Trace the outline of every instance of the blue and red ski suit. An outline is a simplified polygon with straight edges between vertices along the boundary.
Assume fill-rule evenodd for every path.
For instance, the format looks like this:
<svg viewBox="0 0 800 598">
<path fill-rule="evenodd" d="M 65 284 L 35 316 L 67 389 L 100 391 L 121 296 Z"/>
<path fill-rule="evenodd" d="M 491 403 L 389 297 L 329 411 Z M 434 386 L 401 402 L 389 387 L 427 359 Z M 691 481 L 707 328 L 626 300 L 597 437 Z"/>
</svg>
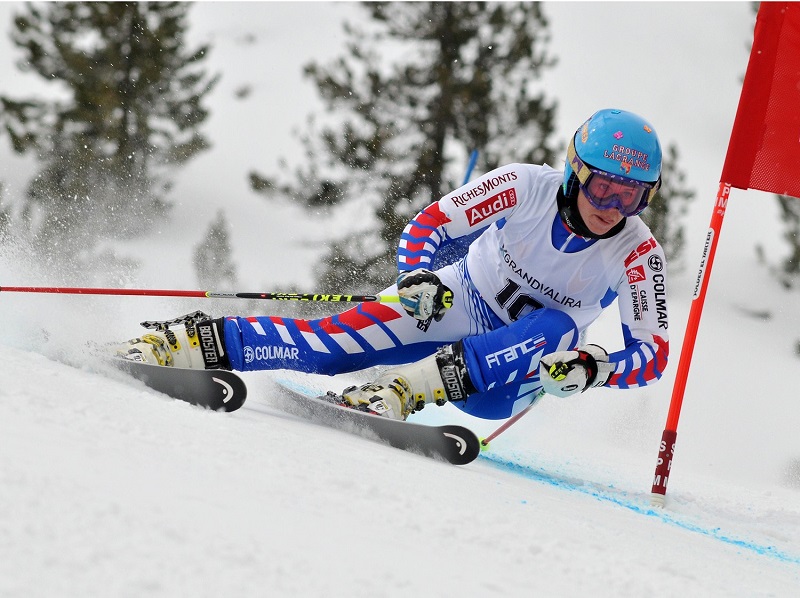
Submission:
<svg viewBox="0 0 800 598">
<path fill-rule="evenodd" d="M 668 353 L 665 261 L 663 251 L 639 216 L 628 218 L 621 232 L 607 239 L 584 239 L 566 228 L 558 212 L 556 196 L 564 174 L 545 165 L 511 164 L 492 171 L 454 191 L 420 211 L 405 228 L 399 245 L 397 261 L 400 272 L 432 267 L 438 251 L 453 240 L 480 233 L 462 258 L 435 271 L 443 283 L 453 291 L 454 301 L 441 320 L 426 327 L 405 313 L 400 304 L 362 303 L 339 314 L 313 320 L 269 316 L 227 317 L 224 330 L 225 347 L 234 370 L 286 369 L 332 375 L 383 365 L 409 363 L 434 353 L 439 346 L 462 340 L 468 374 L 478 393 L 454 405 L 475 416 L 490 419 L 506 418 L 525 408 L 541 388 L 538 374 L 539 358 L 548 353 L 576 348 L 581 333 L 616 299 L 618 303 L 624 348 L 609 354 L 615 370 L 605 386 L 624 389 L 644 386 L 658 379 L 666 366 Z M 397 295 L 395 284 L 381 291 L 380 295 Z"/>
</svg>

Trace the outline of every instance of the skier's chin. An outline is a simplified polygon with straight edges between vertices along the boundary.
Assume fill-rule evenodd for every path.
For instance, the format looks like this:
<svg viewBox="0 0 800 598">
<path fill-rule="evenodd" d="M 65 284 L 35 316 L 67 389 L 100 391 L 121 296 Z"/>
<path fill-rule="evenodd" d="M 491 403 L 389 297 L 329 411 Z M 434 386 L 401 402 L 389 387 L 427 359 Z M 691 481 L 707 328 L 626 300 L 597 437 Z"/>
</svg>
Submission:
<svg viewBox="0 0 800 598">
<path fill-rule="evenodd" d="M 603 235 L 607 233 L 615 226 L 619 223 L 620 219 L 598 214 L 593 214 L 587 219 L 586 223 L 591 232 L 597 235 Z"/>
</svg>

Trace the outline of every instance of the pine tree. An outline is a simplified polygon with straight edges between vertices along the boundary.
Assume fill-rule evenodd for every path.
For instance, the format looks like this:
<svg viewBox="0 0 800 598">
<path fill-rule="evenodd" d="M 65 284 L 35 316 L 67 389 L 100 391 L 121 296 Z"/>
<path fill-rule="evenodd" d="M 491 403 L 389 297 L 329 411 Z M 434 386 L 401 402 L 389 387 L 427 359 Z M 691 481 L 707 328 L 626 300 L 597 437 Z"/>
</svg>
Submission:
<svg viewBox="0 0 800 598">
<path fill-rule="evenodd" d="M 17 62 L 22 71 L 31 71 L 59 85 L 58 101 L 0 98 L 0 118 L 16 152 L 35 152 L 42 167 L 28 188 L 25 210 L 33 237 L 45 254 L 54 246 L 67 261 L 86 254 L 98 239 L 140 234 L 154 218 L 163 216 L 167 210 L 168 172 L 209 146 L 197 129 L 208 115 L 201 102 L 217 80 L 206 75 L 201 64 L 209 49 L 204 46 L 192 51 L 186 50 L 184 36 L 189 4 L 177 2 L 62 2 L 40 5 L 27 3 L 22 13 L 16 15 L 12 39 L 25 56 Z"/>
<path fill-rule="evenodd" d="M 783 237 L 788 247 L 788 255 L 783 259 L 777 272 L 777 276 L 781 283 L 787 288 L 795 286 L 800 278 L 800 200 L 787 196 L 775 195 L 780 209 L 781 219 L 784 228 Z"/>
<path fill-rule="evenodd" d="M 672 270 L 677 271 L 681 269 L 682 264 L 681 260 L 685 243 L 683 218 L 687 213 L 689 204 L 696 196 L 696 192 L 686 187 L 686 174 L 679 168 L 678 163 L 679 156 L 677 148 L 674 144 L 670 144 L 666 149 L 662 165 L 662 185 L 651 205 L 642 214 L 642 218 L 649 227 L 654 236 L 663 247 L 668 264 Z"/>
<path fill-rule="evenodd" d="M 5 244 L 10 232 L 10 225 L 11 221 L 10 212 L 10 207 L 4 202 L 4 185 L 0 181 L 0 245 Z"/>
<path fill-rule="evenodd" d="M 210 226 L 203 240 L 195 247 L 193 260 L 196 276 L 201 287 L 207 289 L 222 289 L 227 284 L 232 288 L 236 286 L 237 279 L 236 268 L 231 258 L 230 236 L 228 230 L 228 224 L 223 212 L 219 211 Z"/>
<path fill-rule="evenodd" d="M 363 3 L 371 19 L 369 32 L 347 25 L 348 53 L 326 68 L 315 63 L 306 67 L 306 74 L 313 79 L 330 111 L 336 114 L 339 123 L 317 130 L 313 118 L 304 139 L 309 164 L 297 171 L 294 183 L 281 184 L 255 173 L 251 174 L 252 188 L 271 195 L 282 192 L 315 211 L 326 210 L 352 200 L 364 206 L 364 218 L 332 246 L 321 273 L 321 287 L 354 292 L 378 288 L 394 278 L 396 246 L 404 226 L 418 210 L 460 185 L 466 158 L 473 147 L 481 151 L 480 168 L 486 171 L 509 162 L 555 163 L 557 153 L 550 143 L 557 104 L 537 91 L 536 80 L 555 62 L 547 55 L 548 23 L 538 3 L 428 2 L 400 3 Z M 394 60 L 382 58 L 378 50 L 393 51 Z"/>
</svg>

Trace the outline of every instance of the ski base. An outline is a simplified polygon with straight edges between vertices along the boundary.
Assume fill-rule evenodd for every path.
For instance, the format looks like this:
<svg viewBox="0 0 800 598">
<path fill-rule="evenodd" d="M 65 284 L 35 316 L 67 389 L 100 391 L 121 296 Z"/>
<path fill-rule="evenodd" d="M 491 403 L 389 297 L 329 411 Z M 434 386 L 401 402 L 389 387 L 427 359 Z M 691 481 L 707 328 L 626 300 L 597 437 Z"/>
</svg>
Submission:
<svg viewBox="0 0 800 598">
<path fill-rule="evenodd" d="M 469 429 L 459 425 L 428 426 L 411 422 L 394 420 L 341 406 L 310 390 L 290 381 L 278 380 L 276 382 L 288 397 L 285 406 L 286 410 L 314 422 L 380 442 L 396 448 L 458 465 L 465 465 L 476 459 L 481 451 L 480 441 L 476 435 Z"/>
<path fill-rule="evenodd" d="M 247 395 L 247 389 L 243 380 L 233 372 L 225 370 L 197 370 L 154 365 L 117 358 L 112 358 L 112 362 L 115 367 L 139 380 L 152 389 L 179 400 L 211 410 L 230 412 L 239 409 L 245 402 Z"/>
</svg>

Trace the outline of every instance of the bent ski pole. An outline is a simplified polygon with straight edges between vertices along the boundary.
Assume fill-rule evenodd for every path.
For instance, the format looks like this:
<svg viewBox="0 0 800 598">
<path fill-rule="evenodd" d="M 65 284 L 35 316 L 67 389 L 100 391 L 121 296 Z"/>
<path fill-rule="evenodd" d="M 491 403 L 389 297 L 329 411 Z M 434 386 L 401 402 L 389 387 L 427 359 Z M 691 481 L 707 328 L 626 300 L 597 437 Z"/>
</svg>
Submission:
<svg viewBox="0 0 800 598">
<path fill-rule="evenodd" d="M 519 420 L 533 408 L 546 393 L 542 388 L 534 397 L 529 405 L 523 410 L 510 418 L 496 430 L 488 436 L 480 440 L 481 450 L 487 450 L 489 446 L 489 442 L 498 436 Z"/>
<path fill-rule="evenodd" d="M 136 289 L 112 288 L 62 287 L 13 286 L 0 286 L 0 292 L 42 293 L 63 294 L 98 295 L 170 297 L 219 298 L 224 299 L 231 298 L 291 301 L 330 302 L 368 302 L 395 303 L 399 302 L 399 297 L 392 295 L 358 295 L 313 293 L 239 292 L 221 292 L 194 290 Z"/>
</svg>

